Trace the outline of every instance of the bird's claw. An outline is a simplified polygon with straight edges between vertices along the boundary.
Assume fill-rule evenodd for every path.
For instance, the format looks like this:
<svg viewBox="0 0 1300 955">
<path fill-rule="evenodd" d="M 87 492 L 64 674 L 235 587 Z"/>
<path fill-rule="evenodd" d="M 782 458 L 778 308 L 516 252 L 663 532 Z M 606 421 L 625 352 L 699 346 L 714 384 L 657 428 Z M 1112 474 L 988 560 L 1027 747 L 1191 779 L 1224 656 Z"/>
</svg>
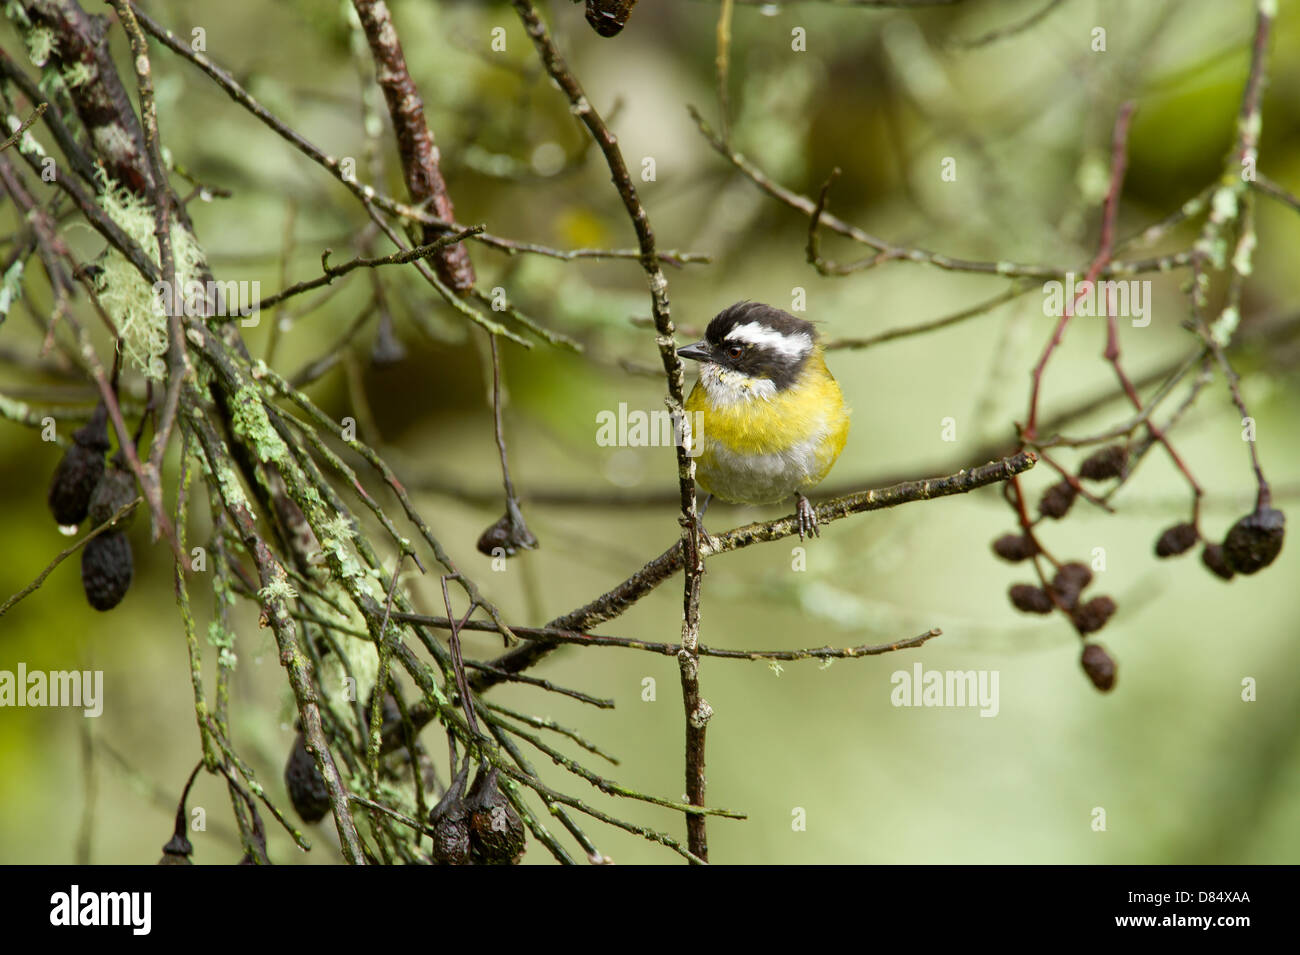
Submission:
<svg viewBox="0 0 1300 955">
<path fill-rule="evenodd" d="M 808 537 L 815 537 L 820 536 L 818 523 L 815 510 L 806 497 L 799 494 L 796 513 L 800 539 L 801 541 Z"/>
</svg>

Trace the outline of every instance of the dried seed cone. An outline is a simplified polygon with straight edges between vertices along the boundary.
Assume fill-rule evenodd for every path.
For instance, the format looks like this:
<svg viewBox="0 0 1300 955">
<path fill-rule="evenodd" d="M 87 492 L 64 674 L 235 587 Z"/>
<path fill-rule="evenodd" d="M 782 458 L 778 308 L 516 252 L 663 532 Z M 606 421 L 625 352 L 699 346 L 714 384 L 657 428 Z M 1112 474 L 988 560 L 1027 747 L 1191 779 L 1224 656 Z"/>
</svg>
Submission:
<svg viewBox="0 0 1300 955">
<path fill-rule="evenodd" d="M 598 35 L 608 38 L 617 35 L 625 27 L 637 0 L 586 0 L 586 19 Z"/>
<path fill-rule="evenodd" d="M 81 564 L 81 574 L 84 592 L 89 603 L 95 610 L 106 611 L 118 605 L 124 597 L 132 581 L 133 575 L 133 556 L 129 540 L 123 531 L 111 531 L 91 539 L 82 551 Z"/>
<path fill-rule="evenodd" d="M 284 776 L 286 787 L 295 810 L 305 823 L 319 822 L 330 810 L 328 790 L 311 754 L 307 751 L 304 734 L 299 732 L 285 766 Z"/>
<path fill-rule="evenodd" d="M 1109 596 L 1098 596 L 1075 608 L 1071 613 L 1071 618 L 1076 628 L 1080 634 L 1087 634 L 1095 632 L 1101 629 L 1115 612 L 1117 608 L 1115 601 Z"/>
<path fill-rule="evenodd" d="M 61 525 L 76 525 L 86 518 L 89 504 L 95 488 L 104 472 L 104 456 L 109 446 L 106 421 L 108 413 L 101 403 L 88 423 L 73 433 L 73 444 L 56 467 L 48 495 L 48 503 L 55 520 Z"/>
<path fill-rule="evenodd" d="M 1201 553 L 1201 559 L 1204 566 L 1217 576 L 1224 580 L 1231 580 L 1236 574 L 1228 564 L 1223 546 L 1216 543 L 1207 543 Z"/>
<path fill-rule="evenodd" d="M 1098 644 L 1089 643 L 1084 646 L 1081 658 L 1081 664 L 1086 674 L 1097 689 L 1106 693 L 1114 688 L 1117 672 L 1116 664 L 1103 647 Z"/>
<path fill-rule="evenodd" d="M 1033 585 L 1023 583 L 1012 585 L 1009 590 L 1009 598 L 1015 608 L 1027 613 L 1048 614 L 1053 610 L 1053 604 L 1047 592 L 1041 588 Z"/>
<path fill-rule="evenodd" d="M 193 851 L 192 845 L 184 834 L 178 833 L 163 847 L 163 854 L 157 865 L 193 865 L 190 855 Z"/>
<path fill-rule="evenodd" d="M 480 771 L 466 800 L 469 816 L 471 853 L 478 864 L 506 865 L 518 863 L 522 857 L 526 841 L 524 824 L 498 785 L 498 770 L 494 767 L 484 771 Z"/>
<path fill-rule="evenodd" d="M 1039 510 L 1042 515 L 1054 519 L 1060 519 L 1066 515 L 1074 501 L 1077 492 L 1068 481 L 1063 480 L 1049 487 L 1039 502 Z"/>
<path fill-rule="evenodd" d="M 1080 594 L 1092 581 L 1092 573 L 1088 566 L 1079 562 L 1068 562 L 1060 567 L 1053 579 L 1052 589 L 1062 604 L 1068 608 L 1073 608 L 1077 602 Z"/>
<path fill-rule="evenodd" d="M 996 539 L 992 544 L 992 548 L 996 555 L 1004 560 L 1011 562 L 1020 562 L 1033 556 L 1038 552 L 1033 540 L 1026 535 L 1016 534 L 1006 534 Z"/>
<path fill-rule="evenodd" d="M 1123 445 L 1109 445 L 1098 450 L 1083 460 L 1079 468 L 1079 476 L 1084 479 L 1095 481 L 1102 481 L 1121 476 L 1127 459 L 1127 453 Z"/>
<path fill-rule="evenodd" d="M 1272 563 L 1279 554 L 1283 544 L 1285 529 L 1285 517 L 1281 511 L 1265 506 L 1236 522 L 1226 535 L 1223 545 L 1227 565 L 1237 572 L 1244 574 L 1253 574 Z"/>
<path fill-rule="evenodd" d="M 457 775 L 440 801 L 430 812 L 430 820 L 433 831 L 432 840 L 432 855 L 435 863 L 442 865 L 466 865 L 471 863 L 469 811 L 465 803 L 464 794 L 468 776 L 468 764 L 465 764 Z"/>
<path fill-rule="evenodd" d="M 1182 554 L 1191 549 L 1199 538 L 1199 533 L 1195 525 L 1188 523 L 1181 523 L 1172 526 L 1163 531 L 1157 541 L 1155 548 L 1156 557 L 1163 558 Z"/>
<path fill-rule="evenodd" d="M 123 507 L 130 503 L 136 496 L 134 477 L 125 467 L 120 454 L 117 454 L 102 475 L 90 499 L 87 514 L 93 526 L 98 526 L 109 520 Z M 132 522 L 133 514 L 124 517 L 118 528 L 125 531 Z"/>
<path fill-rule="evenodd" d="M 483 532 L 477 542 L 476 546 L 479 552 L 487 556 L 495 556 L 494 551 L 500 548 L 506 557 L 513 557 L 521 550 L 532 550 L 538 548 L 538 541 L 529 529 L 517 507 L 508 506 L 506 513 L 497 521 Z"/>
</svg>

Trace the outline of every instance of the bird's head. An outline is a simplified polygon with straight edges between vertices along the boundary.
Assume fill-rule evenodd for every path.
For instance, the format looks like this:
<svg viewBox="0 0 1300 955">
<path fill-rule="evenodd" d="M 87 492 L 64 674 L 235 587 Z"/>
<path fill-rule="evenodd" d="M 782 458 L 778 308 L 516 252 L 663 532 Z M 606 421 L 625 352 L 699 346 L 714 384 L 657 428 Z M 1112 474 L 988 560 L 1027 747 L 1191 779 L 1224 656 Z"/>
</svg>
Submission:
<svg viewBox="0 0 1300 955">
<path fill-rule="evenodd" d="M 811 323 L 772 306 L 751 302 L 740 302 L 725 309 L 711 320 L 703 340 L 678 349 L 678 356 L 701 362 L 701 380 L 712 396 L 735 392 L 737 397 L 768 397 L 791 386 L 797 381 L 817 343 L 816 330 Z"/>
</svg>

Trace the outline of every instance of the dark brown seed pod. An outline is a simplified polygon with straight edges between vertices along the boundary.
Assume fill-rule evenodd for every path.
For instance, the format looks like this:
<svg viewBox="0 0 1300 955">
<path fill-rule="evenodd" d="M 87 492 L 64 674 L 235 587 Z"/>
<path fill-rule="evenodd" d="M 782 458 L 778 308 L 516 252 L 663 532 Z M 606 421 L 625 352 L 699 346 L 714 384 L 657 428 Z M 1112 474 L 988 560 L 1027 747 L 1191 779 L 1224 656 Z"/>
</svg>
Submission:
<svg viewBox="0 0 1300 955">
<path fill-rule="evenodd" d="M 1034 585 L 1021 583 L 1012 585 L 1009 590 L 1009 598 L 1015 608 L 1027 613 L 1047 614 L 1051 612 L 1053 608 L 1052 600 L 1046 591 Z"/>
<path fill-rule="evenodd" d="M 466 800 L 469 816 L 471 853 L 477 863 L 497 865 L 517 864 L 523 856 L 526 840 L 524 824 L 499 786 L 497 768 L 481 768 Z"/>
<path fill-rule="evenodd" d="M 1070 609 L 1074 607 L 1078 600 L 1080 594 L 1092 581 L 1092 573 L 1088 566 L 1079 562 L 1068 562 L 1060 567 L 1052 580 L 1052 590 L 1061 604 Z"/>
<path fill-rule="evenodd" d="M 1079 468 L 1079 477 L 1093 481 L 1103 481 L 1121 476 L 1127 461 L 1127 453 L 1123 445 L 1109 445 L 1094 452 L 1082 461 Z"/>
<path fill-rule="evenodd" d="M 1190 523 L 1178 523 L 1164 530 L 1158 539 L 1155 548 L 1155 554 L 1159 559 L 1182 554 L 1191 549 L 1199 538 L 1199 533 L 1195 525 Z"/>
<path fill-rule="evenodd" d="M 136 496 L 135 478 L 126 467 L 124 457 L 120 452 L 113 457 L 104 471 L 91 497 L 87 511 L 91 526 L 98 526 L 108 521 L 122 508 L 129 504 Z M 134 513 L 125 516 L 117 526 L 121 531 L 130 528 Z"/>
<path fill-rule="evenodd" d="M 1249 575 L 1255 573 L 1272 563 L 1280 552 L 1284 541 L 1285 519 L 1283 512 L 1264 505 L 1237 521 L 1229 531 L 1223 543 L 1224 552 L 1227 564 L 1236 572 Z"/>
<path fill-rule="evenodd" d="M 48 503 L 55 520 L 61 525 L 76 525 L 85 519 L 92 494 L 104 471 L 104 456 L 109 446 L 107 431 L 107 410 L 101 402 L 86 425 L 74 432 L 72 445 L 56 467 L 49 490 Z"/>
<path fill-rule="evenodd" d="M 304 822 L 315 823 L 324 818 L 331 809 L 328 790 L 311 754 L 307 751 L 304 733 L 299 732 L 287 761 L 284 773 L 285 784 L 293 806 Z"/>
<path fill-rule="evenodd" d="M 163 846 L 163 854 L 157 865 L 192 865 L 190 857 L 193 852 L 193 847 L 187 835 L 188 814 L 185 807 L 192 787 L 202 766 L 201 762 L 191 773 L 182 792 L 176 811 L 172 838 Z"/>
<path fill-rule="evenodd" d="M 1206 543 L 1201 553 L 1201 559 L 1204 566 L 1217 576 L 1224 580 L 1231 580 L 1235 575 L 1233 569 L 1228 565 L 1223 546 L 1216 543 Z"/>
<path fill-rule="evenodd" d="M 1082 650 L 1081 664 L 1085 672 L 1096 688 L 1101 691 L 1107 692 L 1114 688 L 1117 672 L 1116 665 L 1105 649 L 1099 644 L 1087 643 Z"/>
<path fill-rule="evenodd" d="M 440 801 L 430 812 L 430 821 L 432 829 L 432 857 L 438 865 L 466 865 L 471 863 L 469 810 L 466 805 L 464 796 L 468 778 L 468 760 L 454 778 Z"/>
<path fill-rule="evenodd" d="M 1032 538 L 1026 535 L 1018 534 L 1006 534 L 996 539 L 992 544 L 992 548 L 996 555 L 1004 560 L 1011 562 L 1019 562 L 1033 557 L 1039 551 Z"/>
<path fill-rule="evenodd" d="M 133 557 L 130 543 L 125 533 L 115 530 L 101 534 L 87 542 L 83 550 L 81 560 L 81 574 L 84 592 L 89 603 L 93 608 L 102 611 L 110 610 L 120 603 L 130 586 L 133 576 Z"/>
<path fill-rule="evenodd" d="M 163 854 L 157 865 L 192 865 L 191 855 L 193 851 L 192 845 L 183 832 L 177 832 L 163 848 Z"/>
<path fill-rule="evenodd" d="M 497 521 L 482 533 L 477 542 L 477 549 L 486 556 L 500 556 L 495 552 L 499 549 L 506 557 L 513 557 L 521 550 L 532 550 L 538 548 L 538 541 L 528 528 L 518 507 L 513 501 L 507 501 L 507 512 Z"/>
<path fill-rule="evenodd" d="M 617 35 L 625 27 L 637 0 L 586 0 L 586 19 L 598 35 L 608 38 Z"/>
<path fill-rule="evenodd" d="M 1095 632 L 1101 629 L 1118 608 L 1115 602 L 1110 596 L 1096 596 L 1085 603 L 1075 607 L 1071 614 L 1071 618 L 1076 628 L 1080 634 L 1087 634 Z"/>
<path fill-rule="evenodd" d="M 1060 519 L 1066 515 L 1074 501 L 1077 492 L 1068 481 L 1062 480 L 1049 488 L 1043 495 L 1039 502 L 1039 511 L 1043 516 L 1054 519 Z"/>
</svg>

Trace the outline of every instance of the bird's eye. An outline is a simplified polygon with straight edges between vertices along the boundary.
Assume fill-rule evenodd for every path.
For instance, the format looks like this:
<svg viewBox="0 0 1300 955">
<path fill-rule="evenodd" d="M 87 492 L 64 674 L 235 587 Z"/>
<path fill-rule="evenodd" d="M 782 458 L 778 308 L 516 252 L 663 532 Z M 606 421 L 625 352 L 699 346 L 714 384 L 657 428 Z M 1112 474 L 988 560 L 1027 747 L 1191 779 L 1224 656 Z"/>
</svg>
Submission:
<svg viewBox="0 0 1300 955">
<path fill-rule="evenodd" d="M 743 351 L 742 345 L 732 345 L 727 349 L 727 353 L 730 358 L 735 359 L 740 357 Z"/>
</svg>

